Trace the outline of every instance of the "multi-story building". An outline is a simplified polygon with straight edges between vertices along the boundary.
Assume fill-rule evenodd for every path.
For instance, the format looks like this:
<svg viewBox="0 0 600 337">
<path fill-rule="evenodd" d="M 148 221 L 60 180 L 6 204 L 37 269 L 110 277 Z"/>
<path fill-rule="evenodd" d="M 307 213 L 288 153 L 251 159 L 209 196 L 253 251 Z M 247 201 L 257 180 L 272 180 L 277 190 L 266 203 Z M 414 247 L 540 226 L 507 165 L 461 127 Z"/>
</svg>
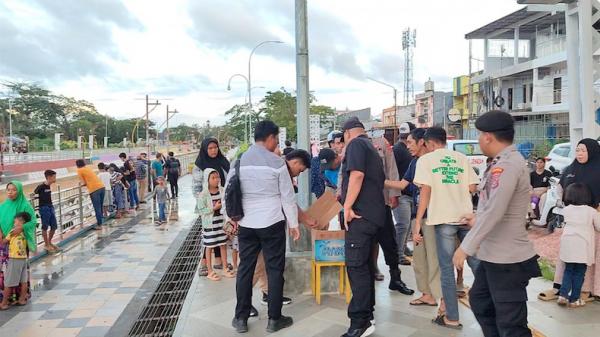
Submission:
<svg viewBox="0 0 600 337">
<path fill-rule="evenodd" d="M 457 138 L 468 139 L 475 139 L 477 136 L 477 132 L 472 126 L 476 113 L 470 113 L 470 111 L 477 112 L 479 109 L 479 84 L 477 83 L 471 85 L 471 90 L 469 93 L 469 83 L 470 79 L 468 75 L 462 75 L 453 79 L 453 109 L 458 112 L 458 121 L 450 123 L 449 128 L 453 131 Z M 469 106 L 469 95 L 471 95 L 471 106 Z"/>
<path fill-rule="evenodd" d="M 344 110 L 336 110 L 337 121 L 337 125 L 341 125 L 344 121 L 351 117 L 357 117 L 362 123 L 368 122 L 372 120 L 371 111 L 371 107 L 355 110 L 350 110 L 347 108 Z"/>
<path fill-rule="evenodd" d="M 424 92 L 420 93 L 415 96 L 415 125 L 418 127 L 429 127 L 434 126 L 447 127 L 448 123 L 447 116 L 448 111 L 452 108 L 453 99 L 452 98 L 452 92 L 440 92 L 434 90 L 434 82 L 430 81 L 426 81 L 424 87 Z"/>
<path fill-rule="evenodd" d="M 381 127 L 386 128 L 397 127 L 404 122 L 413 122 L 415 115 L 415 104 L 410 104 L 405 106 L 392 106 L 388 108 L 383 109 L 382 114 L 382 122 Z M 395 117 L 395 122 L 393 121 Z"/>
<path fill-rule="evenodd" d="M 466 35 L 467 40 L 483 40 L 483 71 L 472 76 L 471 83 L 478 86 L 478 96 L 471 112 L 475 116 L 483 112 L 495 109 L 500 109 L 510 112 L 516 120 L 516 142 L 528 148 L 534 148 L 540 154 L 545 153 L 552 146 L 569 138 L 569 91 L 566 42 L 565 13 L 560 8 L 544 6 L 533 8 L 526 7 L 486 25 Z"/>
</svg>

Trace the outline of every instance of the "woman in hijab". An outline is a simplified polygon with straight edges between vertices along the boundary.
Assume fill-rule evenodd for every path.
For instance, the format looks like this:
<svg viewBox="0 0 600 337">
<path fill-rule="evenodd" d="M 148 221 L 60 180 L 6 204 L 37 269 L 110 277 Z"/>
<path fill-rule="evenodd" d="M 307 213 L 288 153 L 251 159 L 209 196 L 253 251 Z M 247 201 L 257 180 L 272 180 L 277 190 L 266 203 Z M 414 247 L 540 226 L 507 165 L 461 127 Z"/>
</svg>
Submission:
<svg viewBox="0 0 600 337">
<path fill-rule="evenodd" d="M 226 176 L 230 168 L 230 164 L 226 157 L 222 153 L 217 139 L 210 137 L 203 140 L 201 146 L 200 151 L 196 159 L 195 164 L 201 171 L 211 168 L 218 172 L 221 179 L 221 186 L 225 185 Z"/>
<path fill-rule="evenodd" d="M 199 154 L 198 155 L 195 162 L 195 167 L 193 171 L 195 189 L 195 192 L 198 198 L 202 189 L 202 182 L 204 179 L 204 170 L 211 169 L 217 171 L 220 176 L 221 186 L 225 186 L 226 176 L 230 169 L 230 163 L 220 150 L 219 144 L 217 138 L 209 137 L 202 141 Z M 223 267 L 219 250 L 215 250 L 215 269 L 222 269 Z M 199 271 L 199 276 L 208 276 L 208 269 L 206 265 L 206 260 L 202 259 Z M 196 207 L 196 211 L 198 214 L 198 210 Z"/>
<path fill-rule="evenodd" d="M 576 153 L 574 161 L 563 172 L 559 183 L 558 194 L 560 199 L 567 187 L 574 183 L 581 183 L 586 185 L 592 193 L 594 207 L 600 209 L 600 144 L 595 140 L 587 138 L 580 141 L 576 148 Z M 600 296 L 600 267 L 597 266 L 600 262 L 600 233 L 596 233 L 596 241 L 595 264 L 587 269 L 581 295 L 582 300 L 589 301 L 595 298 L 591 295 Z M 562 281 L 563 274 L 565 266 L 563 262 L 558 260 L 556 264 L 556 268 L 553 289 L 546 290 L 538 295 L 538 298 L 542 300 L 553 300 L 557 298 Z"/>
<path fill-rule="evenodd" d="M 12 230 L 14 226 L 14 220 L 16 213 L 25 212 L 31 216 L 31 221 L 23 225 L 23 230 L 27 243 L 28 251 L 36 252 L 37 246 L 35 232 L 36 231 L 37 219 L 33 208 L 23 193 L 23 188 L 21 183 L 17 181 L 12 181 L 7 186 L 7 198 L 0 206 L 0 229 L 2 233 L 2 237 L 6 237 Z M 0 242 L 0 299 L 4 288 L 4 276 L 2 270 L 6 270 L 8 263 L 8 245 L 5 245 Z M 19 297 L 19 287 L 15 287 L 14 293 Z"/>
</svg>

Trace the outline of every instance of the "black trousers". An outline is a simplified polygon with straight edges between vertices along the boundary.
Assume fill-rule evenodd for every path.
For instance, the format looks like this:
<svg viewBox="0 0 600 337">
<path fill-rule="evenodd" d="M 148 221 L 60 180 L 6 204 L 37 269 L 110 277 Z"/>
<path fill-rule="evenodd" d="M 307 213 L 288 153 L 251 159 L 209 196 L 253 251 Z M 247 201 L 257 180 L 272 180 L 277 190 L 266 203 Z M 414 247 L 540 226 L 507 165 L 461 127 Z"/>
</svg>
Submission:
<svg viewBox="0 0 600 337">
<path fill-rule="evenodd" d="M 363 218 L 353 220 L 350 224 L 345 236 L 345 250 L 346 266 L 352 292 L 352 298 L 348 308 L 348 316 L 351 321 L 351 328 L 358 328 L 363 326 L 373 318 L 373 314 L 375 302 L 375 297 L 374 276 L 375 266 L 373 258 L 372 249 L 376 241 L 376 237 L 379 227 Z"/>
<path fill-rule="evenodd" d="M 475 280 L 469 294 L 469 299 L 472 310 L 481 327 L 485 337 L 528 337 L 532 335 L 527 323 L 527 295 L 526 288 L 531 278 L 541 276 L 536 256 L 528 260 L 518 263 L 500 264 L 482 261 L 475 272 Z"/>
<path fill-rule="evenodd" d="M 383 251 L 384 257 L 386 263 L 389 267 L 390 271 L 395 270 L 399 270 L 398 244 L 396 240 L 396 233 L 394 221 L 392 215 L 391 208 L 387 205 L 385 206 L 386 212 L 386 217 L 385 221 L 384 226 L 379 228 L 376 238 Z"/>
<path fill-rule="evenodd" d="M 263 251 L 268 282 L 268 317 L 271 319 L 279 319 L 281 314 L 284 280 L 283 276 L 285 265 L 286 233 L 285 221 L 282 221 L 262 229 L 255 229 L 240 227 L 238 236 L 240 260 L 236 282 L 236 290 L 237 302 L 235 312 L 235 317 L 239 319 L 248 319 L 250 313 L 252 302 L 252 282 L 259 252 Z"/>
<path fill-rule="evenodd" d="M 171 196 L 175 198 L 176 197 L 178 196 L 178 181 L 179 175 L 177 174 L 168 174 L 167 176 L 169 184 L 170 184 L 171 192 Z"/>
</svg>

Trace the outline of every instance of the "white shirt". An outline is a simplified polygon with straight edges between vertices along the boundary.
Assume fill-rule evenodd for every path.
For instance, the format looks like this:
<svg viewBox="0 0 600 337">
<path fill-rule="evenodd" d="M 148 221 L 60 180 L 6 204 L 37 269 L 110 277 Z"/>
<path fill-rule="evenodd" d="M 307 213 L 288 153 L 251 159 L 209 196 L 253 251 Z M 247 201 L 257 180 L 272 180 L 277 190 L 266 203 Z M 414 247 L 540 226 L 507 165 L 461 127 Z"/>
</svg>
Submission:
<svg viewBox="0 0 600 337">
<path fill-rule="evenodd" d="M 242 204 L 244 212 L 244 216 L 238 224 L 243 227 L 257 229 L 268 227 L 286 219 L 290 228 L 298 228 L 298 214 L 294 190 L 292 183 L 285 161 L 262 146 L 254 144 L 242 156 L 240 164 L 240 176 L 242 195 Z M 228 180 L 236 173 L 233 165 L 228 174 Z"/>
<path fill-rule="evenodd" d="M 103 183 L 106 190 L 109 191 L 111 190 L 111 174 L 108 172 L 100 172 L 98 175 L 99 178 Z"/>
</svg>

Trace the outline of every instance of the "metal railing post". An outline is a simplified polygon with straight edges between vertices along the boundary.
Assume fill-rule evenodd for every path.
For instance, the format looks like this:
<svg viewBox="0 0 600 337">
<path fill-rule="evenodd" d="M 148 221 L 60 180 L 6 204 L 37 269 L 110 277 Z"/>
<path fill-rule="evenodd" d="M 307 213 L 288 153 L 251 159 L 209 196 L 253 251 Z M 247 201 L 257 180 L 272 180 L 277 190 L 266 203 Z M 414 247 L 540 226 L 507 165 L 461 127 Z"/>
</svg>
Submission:
<svg viewBox="0 0 600 337">
<path fill-rule="evenodd" d="M 63 240 L 64 227 L 63 220 L 63 214 L 62 210 L 63 206 L 62 201 L 62 194 L 61 190 L 60 185 L 57 185 L 58 195 L 58 203 L 59 223 L 59 235 L 61 240 Z"/>
<path fill-rule="evenodd" d="M 78 187 L 78 194 L 79 208 L 79 212 L 80 224 L 81 228 L 83 228 L 84 222 L 83 205 L 82 186 L 79 182 Z"/>
</svg>

